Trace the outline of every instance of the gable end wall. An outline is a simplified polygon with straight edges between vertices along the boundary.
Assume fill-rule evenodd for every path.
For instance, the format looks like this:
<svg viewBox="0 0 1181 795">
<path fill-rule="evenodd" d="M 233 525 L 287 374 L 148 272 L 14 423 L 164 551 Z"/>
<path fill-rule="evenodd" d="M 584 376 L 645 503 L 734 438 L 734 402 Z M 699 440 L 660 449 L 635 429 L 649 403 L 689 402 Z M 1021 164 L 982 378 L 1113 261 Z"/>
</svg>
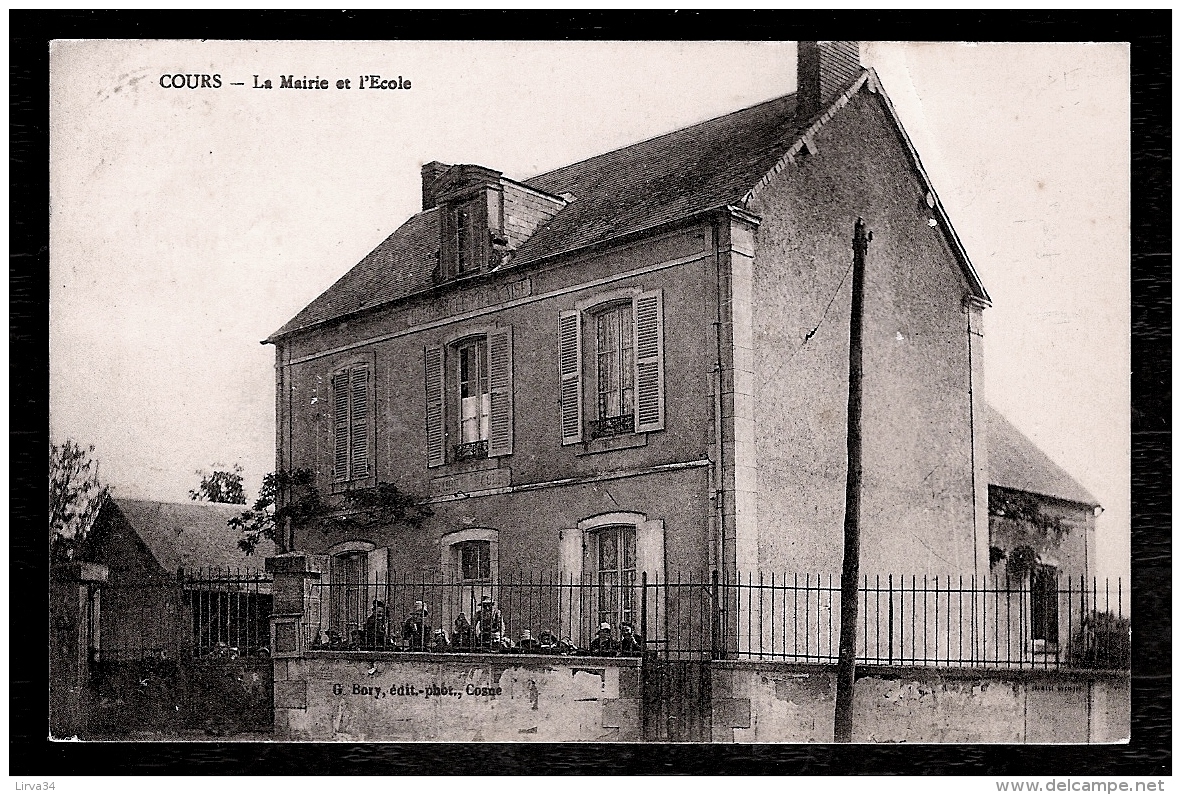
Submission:
<svg viewBox="0 0 1181 795">
<path fill-rule="evenodd" d="M 867 261 L 864 352 L 864 489 L 862 505 L 861 570 L 863 574 L 974 574 L 987 547 L 987 516 L 975 516 L 981 466 L 973 467 L 971 371 L 966 297 L 969 288 L 942 229 L 929 227 L 924 189 L 878 97 L 862 90 L 813 137 L 817 152 L 784 169 L 749 208 L 761 217 L 755 260 L 754 340 L 757 365 L 755 419 L 759 482 L 758 502 L 760 567 L 766 571 L 837 574 L 841 567 L 845 477 L 851 239 L 855 218 L 862 215 L 874 235 Z M 806 334 L 819 323 L 815 336 L 805 344 Z"/>
</svg>

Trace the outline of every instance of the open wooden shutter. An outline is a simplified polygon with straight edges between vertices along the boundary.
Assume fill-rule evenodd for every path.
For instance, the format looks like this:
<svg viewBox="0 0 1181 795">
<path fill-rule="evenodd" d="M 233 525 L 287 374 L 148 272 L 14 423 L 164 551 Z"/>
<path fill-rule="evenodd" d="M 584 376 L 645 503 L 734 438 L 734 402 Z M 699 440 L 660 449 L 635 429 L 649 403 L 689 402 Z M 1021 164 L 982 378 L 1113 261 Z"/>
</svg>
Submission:
<svg viewBox="0 0 1181 795">
<path fill-rule="evenodd" d="M 388 586 L 389 574 L 390 548 L 378 548 L 368 552 L 367 560 L 368 606 L 371 610 L 373 600 L 380 600 L 385 604 L 387 620 L 392 616 L 394 606 L 390 604 L 390 590 Z"/>
<path fill-rule="evenodd" d="M 559 580 L 562 585 L 569 586 L 560 589 L 560 613 L 558 624 L 560 628 L 555 630 L 563 637 L 571 637 L 576 644 L 581 642 L 583 618 L 583 606 L 586 605 L 588 615 L 593 614 L 590 588 L 571 587 L 583 582 L 584 533 L 578 527 L 559 530 Z M 592 580 L 588 578 L 584 581 L 589 584 Z"/>
<path fill-rule="evenodd" d="M 512 349 L 512 327 L 491 331 L 488 335 L 490 407 L 489 457 L 508 455 L 513 452 L 513 372 Z"/>
<path fill-rule="evenodd" d="M 665 422 L 662 291 L 658 290 L 639 294 L 634 300 L 635 366 L 635 431 L 640 432 L 663 430 Z"/>
<path fill-rule="evenodd" d="M 425 376 L 426 422 L 428 467 L 442 466 L 446 460 L 446 442 L 444 408 L 444 355 L 442 346 L 427 346 L 425 350 Z"/>
<path fill-rule="evenodd" d="M 566 445 L 580 442 L 582 438 L 582 386 L 581 379 L 582 365 L 580 312 L 576 310 L 559 312 L 559 364 L 562 444 Z"/>
<path fill-rule="evenodd" d="M 349 427 L 348 406 L 349 400 L 349 372 L 346 368 L 333 374 L 332 379 L 333 407 L 333 481 L 338 482 L 348 481 L 349 441 L 348 437 Z"/>
<path fill-rule="evenodd" d="M 349 475 L 350 479 L 364 478 L 368 476 L 370 467 L 369 444 L 369 383 L 370 371 L 367 365 L 352 367 L 350 374 L 350 438 Z"/>
<path fill-rule="evenodd" d="M 666 583 L 665 560 L 665 530 L 663 520 L 650 520 L 639 523 L 636 530 L 637 548 L 636 553 L 638 569 L 646 574 L 648 583 L 647 616 L 648 640 L 667 637 L 664 626 L 667 612 L 666 605 L 663 603 L 668 589 L 656 586 Z M 642 603 L 642 599 L 637 599 L 637 606 Z"/>
</svg>

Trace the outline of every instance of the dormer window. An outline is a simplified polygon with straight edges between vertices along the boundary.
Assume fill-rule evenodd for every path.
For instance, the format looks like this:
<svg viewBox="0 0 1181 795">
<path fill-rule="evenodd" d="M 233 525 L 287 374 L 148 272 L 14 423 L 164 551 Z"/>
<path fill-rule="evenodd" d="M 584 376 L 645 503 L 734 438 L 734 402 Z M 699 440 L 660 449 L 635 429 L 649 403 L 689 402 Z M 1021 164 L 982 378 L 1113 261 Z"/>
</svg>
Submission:
<svg viewBox="0 0 1181 795">
<path fill-rule="evenodd" d="M 438 276 L 441 281 L 448 281 L 488 272 L 498 244 L 503 244 L 503 190 L 500 173 L 477 166 L 457 165 L 449 168 L 433 181 L 430 190 L 435 191 L 440 215 L 440 266 Z"/>
</svg>

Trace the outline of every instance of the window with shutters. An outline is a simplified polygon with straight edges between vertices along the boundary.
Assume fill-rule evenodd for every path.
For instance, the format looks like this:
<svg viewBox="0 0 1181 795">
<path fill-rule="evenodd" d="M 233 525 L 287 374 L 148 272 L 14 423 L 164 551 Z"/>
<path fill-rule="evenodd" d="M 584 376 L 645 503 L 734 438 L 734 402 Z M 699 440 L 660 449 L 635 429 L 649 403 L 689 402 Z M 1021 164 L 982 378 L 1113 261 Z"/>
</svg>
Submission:
<svg viewBox="0 0 1181 795">
<path fill-rule="evenodd" d="M 337 370 L 332 377 L 333 455 L 333 482 L 340 483 L 368 478 L 372 473 L 371 448 L 371 366 L 367 363 L 359 363 Z"/>
<path fill-rule="evenodd" d="M 424 356 L 428 466 L 433 467 L 452 462 L 503 456 L 512 453 L 513 422 L 512 401 L 512 335 L 510 327 L 490 329 L 478 334 L 468 334 L 448 344 L 426 347 Z"/>
<path fill-rule="evenodd" d="M 663 430 L 665 422 L 662 291 L 630 292 L 621 300 L 614 296 L 559 315 L 559 366 L 562 444 L 588 442 L 598 438 Z"/>
<path fill-rule="evenodd" d="M 488 376 L 488 353 L 487 338 L 481 337 L 464 342 L 457 347 L 458 383 L 459 442 L 455 450 L 455 460 L 487 457 L 491 403 Z"/>
</svg>

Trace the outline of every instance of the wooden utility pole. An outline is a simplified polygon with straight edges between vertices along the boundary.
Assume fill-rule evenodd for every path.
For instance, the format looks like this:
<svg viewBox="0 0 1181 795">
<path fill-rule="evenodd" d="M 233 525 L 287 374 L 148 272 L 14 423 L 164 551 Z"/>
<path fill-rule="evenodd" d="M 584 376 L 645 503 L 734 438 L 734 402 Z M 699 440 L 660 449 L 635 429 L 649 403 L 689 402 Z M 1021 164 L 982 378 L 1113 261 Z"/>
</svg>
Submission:
<svg viewBox="0 0 1181 795">
<path fill-rule="evenodd" d="M 858 612 L 860 547 L 860 514 L 862 467 L 862 354 L 865 259 L 872 233 L 867 231 L 863 220 L 859 216 L 855 225 L 853 239 L 853 270 L 849 349 L 849 378 L 847 436 L 847 472 L 843 562 L 841 580 L 840 633 L 834 723 L 834 742 L 847 743 L 852 741 L 852 710 L 854 686 Z"/>
</svg>

